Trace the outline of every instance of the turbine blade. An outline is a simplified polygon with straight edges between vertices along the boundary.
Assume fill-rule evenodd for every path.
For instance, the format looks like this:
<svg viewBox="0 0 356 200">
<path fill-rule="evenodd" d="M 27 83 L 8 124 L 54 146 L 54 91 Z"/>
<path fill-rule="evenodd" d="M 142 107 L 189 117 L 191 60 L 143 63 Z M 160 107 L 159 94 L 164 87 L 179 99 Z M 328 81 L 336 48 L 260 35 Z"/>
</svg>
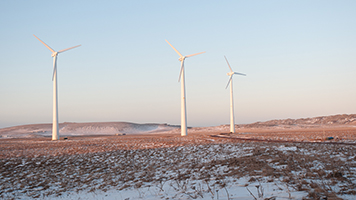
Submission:
<svg viewBox="0 0 356 200">
<path fill-rule="evenodd" d="M 234 74 L 246 76 L 246 74 L 234 72 Z"/>
<path fill-rule="evenodd" d="M 229 67 L 231 72 L 233 72 L 232 68 L 231 68 L 227 59 L 226 56 L 224 56 L 227 63 Z"/>
<path fill-rule="evenodd" d="M 181 64 L 180 74 L 179 77 L 178 81 L 179 83 L 182 75 L 182 74 L 184 66 L 184 61 L 182 61 Z"/>
<path fill-rule="evenodd" d="M 198 53 L 185 56 L 186 58 L 190 57 L 201 54 L 206 53 L 205 51 L 203 52 Z"/>
<path fill-rule="evenodd" d="M 53 62 L 53 69 L 52 82 L 54 80 L 54 76 L 56 72 L 57 64 L 57 56 L 54 56 L 53 59 L 54 59 Z"/>
<path fill-rule="evenodd" d="M 68 48 L 58 51 L 58 53 L 61 53 L 69 50 L 80 46 L 82 45 L 78 45 L 73 47 Z"/>
<path fill-rule="evenodd" d="M 46 46 L 52 53 L 55 52 L 54 50 L 41 40 L 36 36 L 33 34 L 33 36 L 37 38 L 40 42 Z"/>
<path fill-rule="evenodd" d="M 166 40 L 165 40 L 177 53 L 180 57 L 184 57 L 183 56 L 178 50 L 173 47 L 173 45 L 172 45 Z"/>
<path fill-rule="evenodd" d="M 225 89 L 228 87 L 232 79 L 232 75 L 231 75 Z"/>
</svg>

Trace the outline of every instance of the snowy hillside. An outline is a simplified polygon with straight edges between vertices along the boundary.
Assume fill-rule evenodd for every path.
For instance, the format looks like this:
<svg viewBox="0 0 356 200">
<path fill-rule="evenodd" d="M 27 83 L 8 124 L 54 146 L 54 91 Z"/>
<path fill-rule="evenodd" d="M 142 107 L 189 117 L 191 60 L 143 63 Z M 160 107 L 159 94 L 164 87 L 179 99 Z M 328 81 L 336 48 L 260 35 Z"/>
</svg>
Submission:
<svg viewBox="0 0 356 200">
<path fill-rule="evenodd" d="M 97 122 L 95 123 L 59 123 L 59 132 L 60 136 L 67 136 L 100 135 L 112 135 L 135 134 L 168 132 L 180 127 L 166 124 L 152 124 L 154 123 L 141 124 L 125 122 Z M 52 132 L 52 124 L 35 124 L 33 125 L 25 125 L 6 128 L 0 129 L 0 138 L 18 138 L 51 136 Z"/>
<path fill-rule="evenodd" d="M 61 137 L 70 136 L 102 135 L 112 135 L 135 134 L 170 133 L 179 134 L 180 125 L 175 125 L 152 123 L 146 123 L 142 124 L 126 122 L 105 122 L 83 123 L 70 123 L 66 122 L 59 124 L 59 133 Z M 352 114 L 348 115 L 344 114 L 343 115 L 321 116 L 312 118 L 290 119 L 271 120 L 264 122 L 257 122 L 250 124 L 235 125 L 237 130 L 254 128 L 271 129 L 287 129 L 310 128 L 330 126 L 356 126 L 356 114 Z M 52 124 L 33 124 L 29 125 L 25 125 L 5 128 L 0 129 L 0 138 L 25 138 L 46 137 L 50 137 L 52 133 Z M 199 127 L 189 128 L 190 133 L 204 132 L 207 133 L 216 132 L 225 133 L 229 132 L 229 124 L 224 125 L 208 127 Z"/>
<path fill-rule="evenodd" d="M 320 126 L 334 126 L 336 125 L 341 126 L 345 125 L 348 126 L 352 126 L 356 125 L 356 114 L 348 114 L 350 115 L 345 114 L 339 115 L 322 116 L 310 118 L 290 119 L 291 118 L 285 119 L 279 119 L 271 120 L 263 122 L 257 122 L 250 124 L 245 124 L 240 126 L 240 127 L 247 128 L 263 128 L 276 127 L 285 128 L 302 127 L 304 128 Z"/>
</svg>

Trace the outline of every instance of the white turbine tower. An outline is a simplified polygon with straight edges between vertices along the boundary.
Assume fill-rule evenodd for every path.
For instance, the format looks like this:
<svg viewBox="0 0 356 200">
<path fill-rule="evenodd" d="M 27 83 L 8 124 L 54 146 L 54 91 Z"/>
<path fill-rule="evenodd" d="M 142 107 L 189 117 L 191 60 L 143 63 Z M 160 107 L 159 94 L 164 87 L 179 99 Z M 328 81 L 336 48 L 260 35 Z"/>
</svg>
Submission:
<svg viewBox="0 0 356 200">
<path fill-rule="evenodd" d="M 58 54 L 77 47 L 82 46 L 80 45 L 61 50 L 57 52 L 55 51 L 41 40 L 36 36 L 34 34 L 34 38 L 35 37 L 52 52 L 53 62 L 53 73 L 52 77 L 53 85 L 53 115 L 52 134 L 52 140 L 58 140 L 59 138 L 59 133 L 58 135 L 59 130 L 58 121 L 58 102 L 57 83 L 57 58 Z"/>
<path fill-rule="evenodd" d="M 233 80 L 232 78 L 234 74 L 246 76 L 245 74 L 234 72 L 233 71 L 229 64 L 229 63 L 226 57 L 224 56 L 227 63 L 230 69 L 230 72 L 226 74 L 231 77 L 229 79 L 229 80 L 225 89 L 230 85 L 230 133 L 234 133 L 235 131 L 234 111 L 233 91 Z"/>
<path fill-rule="evenodd" d="M 181 136 L 186 136 L 187 134 L 187 117 L 186 110 L 185 85 L 185 78 L 184 61 L 186 58 L 201 54 L 206 52 L 202 52 L 185 56 L 184 56 L 179 52 L 166 40 L 166 41 L 177 53 L 180 57 L 179 60 L 181 63 L 180 75 L 179 76 L 178 83 L 182 78 L 181 83 Z"/>
</svg>

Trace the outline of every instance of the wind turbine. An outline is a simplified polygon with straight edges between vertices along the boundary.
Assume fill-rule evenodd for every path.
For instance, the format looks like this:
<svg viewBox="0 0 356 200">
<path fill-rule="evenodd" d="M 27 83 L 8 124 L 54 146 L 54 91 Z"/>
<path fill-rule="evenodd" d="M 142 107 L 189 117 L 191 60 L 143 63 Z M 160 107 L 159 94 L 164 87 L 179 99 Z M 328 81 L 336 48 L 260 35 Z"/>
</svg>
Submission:
<svg viewBox="0 0 356 200">
<path fill-rule="evenodd" d="M 239 73 L 235 72 L 233 72 L 232 68 L 231 68 L 227 59 L 226 56 L 224 56 L 227 63 L 230 69 L 230 72 L 226 74 L 231 77 L 229 79 L 229 80 L 225 89 L 230 85 L 230 133 L 234 133 L 235 131 L 234 113 L 234 109 L 233 92 L 233 80 L 232 78 L 234 74 L 246 76 L 246 74 Z"/>
<path fill-rule="evenodd" d="M 50 47 L 37 37 L 38 36 L 32 35 L 35 37 L 52 52 L 53 62 L 53 73 L 52 77 L 53 85 L 53 114 L 52 133 L 52 140 L 58 140 L 59 138 L 59 133 L 58 135 L 59 130 L 58 121 L 58 101 L 57 82 L 57 58 L 58 54 L 77 47 L 82 46 L 80 45 L 79 45 L 61 50 L 56 52 Z"/>
<path fill-rule="evenodd" d="M 186 100 L 185 95 L 186 97 L 185 90 L 185 80 L 184 65 L 184 61 L 186 58 L 201 54 L 206 52 L 202 52 L 184 56 L 177 50 L 166 40 L 166 41 L 177 53 L 180 57 L 179 60 L 181 63 L 180 75 L 179 76 L 178 83 L 181 79 L 181 136 L 186 136 L 187 134 L 187 122 L 186 105 Z"/>
</svg>

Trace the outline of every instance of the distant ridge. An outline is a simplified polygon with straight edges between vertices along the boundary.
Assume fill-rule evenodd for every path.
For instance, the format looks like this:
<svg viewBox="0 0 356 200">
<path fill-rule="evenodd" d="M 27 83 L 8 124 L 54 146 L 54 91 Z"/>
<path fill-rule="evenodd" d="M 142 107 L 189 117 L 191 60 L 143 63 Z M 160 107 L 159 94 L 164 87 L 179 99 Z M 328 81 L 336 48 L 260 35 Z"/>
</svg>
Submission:
<svg viewBox="0 0 356 200">
<path fill-rule="evenodd" d="M 287 119 L 271 120 L 263 122 L 256 122 L 251 124 L 247 124 L 241 125 L 241 127 L 248 128 L 260 128 L 264 127 L 283 126 L 310 126 L 331 125 L 356 125 L 356 114 L 340 114 L 338 115 L 322 116 L 310 118 L 291 119 Z"/>
<path fill-rule="evenodd" d="M 77 123 L 66 122 L 59 124 L 59 132 L 61 137 L 72 136 L 106 135 L 147 134 L 161 133 L 174 134 L 179 134 L 180 129 L 180 125 L 171 125 L 164 123 L 161 124 L 157 123 L 142 123 L 144 124 L 127 122 L 103 122 Z M 258 122 L 247 124 L 235 125 L 239 128 L 273 128 L 283 129 L 298 128 L 309 128 L 321 126 L 356 126 L 356 114 L 340 114 L 338 115 L 322 116 L 310 118 L 290 119 L 271 120 L 263 122 Z M 28 125 L 23 125 L 5 128 L 0 129 L 0 138 L 26 138 L 47 137 L 51 137 L 52 131 L 52 124 L 32 124 Z M 220 125 L 222 126 L 208 127 L 197 127 L 189 129 L 192 133 L 197 132 L 212 132 L 216 131 L 224 132 L 228 131 L 228 125 Z"/>
<path fill-rule="evenodd" d="M 61 137 L 66 136 L 74 136 L 97 135 L 113 135 L 136 134 L 140 134 L 165 132 L 174 130 L 179 128 L 179 126 L 170 125 L 166 124 L 150 123 L 141 124 L 137 123 L 125 122 L 103 122 L 81 123 L 70 123 L 67 122 L 59 124 L 59 132 Z M 52 133 L 52 124 L 32 124 L 28 125 L 23 125 L 5 128 L 0 129 L 0 138 L 12 138 L 35 137 L 50 137 Z"/>
</svg>

